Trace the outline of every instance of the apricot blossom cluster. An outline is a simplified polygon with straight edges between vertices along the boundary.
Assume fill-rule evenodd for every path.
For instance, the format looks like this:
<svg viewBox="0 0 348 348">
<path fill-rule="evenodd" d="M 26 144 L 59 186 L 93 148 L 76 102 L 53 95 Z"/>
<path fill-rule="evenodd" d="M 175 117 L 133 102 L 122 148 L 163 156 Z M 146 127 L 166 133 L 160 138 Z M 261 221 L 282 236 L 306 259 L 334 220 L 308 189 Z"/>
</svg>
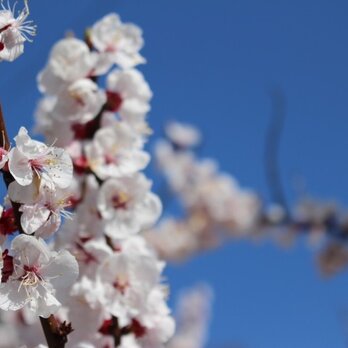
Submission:
<svg viewBox="0 0 348 348">
<path fill-rule="evenodd" d="M 198 157 L 196 149 L 200 145 L 201 133 L 193 126 L 176 122 L 170 122 L 165 129 L 165 138 L 158 141 L 155 147 L 155 156 L 159 172 L 164 176 L 167 188 L 163 191 L 170 192 L 166 196 L 177 200 L 183 208 L 184 216 L 164 218 L 157 227 L 146 232 L 146 238 L 164 260 L 181 261 L 203 250 L 217 247 L 222 241 L 244 238 L 255 240 L 269 237 L 282 246 L 289 246 L 301 235 L 308 235 L 309 245 L 319 247 L 318 262 L 321 272 L 325 275 L 332 275 L 348 265 L 348 216 L 346 210 L 333 201 L 322 201 L 306 196 L 299 197 L 291 209 L 278 202 L 269 204 L 253 190 L 242 188 L 234 177 L 221 171 L 216 161 L 212 159 L 202 159 Z"/>
<path fill-rule="evenodd" d="M 1 169 L 8 188 L 8 196 L 5 203 L 8 207 L 1 207 L 0 225 L 1 243 L 0 247 L 1 259 L 0 309 L 7 311 L 29 310 L 34 316 L 47 319 L 60 309 L 68 294 L 72 285 L 78 276 L 78 265 L 74 256 L 66 250 L 53 250 L 45 240 L 56 232 L 60 226 L 61 220 L 61 215 L 68 215 L 62 207 L 67 205 L 68 199 L 56 199 L 65 190 L 65 198 L 68 194 L 68 188 L 72 181 L 72 162 L 69 156 L 63 149 L 59 149 L 31 139 L 23 126 L 15 138 L 16 146 L 9 150 L 8 144 L 3 140 L 1 164 Z M 1 111 L 2 135 L 7 138 Z M 6 246 L 10 244 L 10 251 Z M 18 230 L 20 234 L 14 234 Z"/>
<path fill-rule="evenodd" d="M 174 323 L 166 303 L 167 287 L 161 284 L 161 274 L 164 266 L 142 236 L 142 231 L 151 227 L 158 219 L 162 210 L 161 200 L 151 192 L 151 181 L 141 172 L 149 164 L 150 156 L 144 149 L 149 133 L 146 116 L 150 109 L 151 89 L 136 66 L 145 62 L 139 52 L 143 45 L 141 29 L 132 24 L 123 24 L 117 14 L 110 14 L 100 20 L 88 30 L 84 41 L 74 37 L 63 38 L 53 47 L 46 65 L 38 77 L 39 88 L 44 94 L 36 113 L 36 129 L 44 134 L 47 142 L 61 146 L 70 154 L 74 168 L 72 204 L 73 219 L 67 220 L 54 242 L 55 247 L 69 250 L 77 259 L 80 270 L 79 278 L 72 288 L 66 308 L 58 314 L 59 319 L 73 322 L 74 331 L 69 337 L 69 346 L 74 347 L 83 343 L 89 347 L 161 347 L 173 335 Z M 105 87 L 98 83 L 105 74 Z"/>
<path fill-rule="evenodd" d="M 36 112 L 36 130 L 44 135 L 46 144 L 32 139 L 24 127 L 19 130 L 14 147 L 5 146 L 1 149 L 0 168 L 8 179 L 8 199 L 1 211 L 0 230 L 2 244 L 11 243 L 10 249 L 3 248 L 1 263 L 0 308 L 6 311 L 2 315 L 2 321 L 16 323 L 12 341 L 8 346 L 46 347 L 41 333 L 34 335 L 23 329 L 23 323 L 37 331 L 38 317 L 54 319 L 60 323 L 71 322 L 74 330 L 68 337 L 67 347 L 84 347 L 161 348 L 174 333 L 174 321 L 166 304 L 168 289 L 162 282 L 162 272 L 165 265 L 142 236 L 142 232 L 155 224 L 162 211 L 161 201 L 151 190 L 152 183 L 142 172 L 150 162 L 150 156 L 144 149 L 150 130 L 146 118 L 152 93 L 137 65 L 146 62 L 139 52 L 143 45 L 142 31 L 136 26 L 122 22 L 117 14 L 109 14 L 96 23 L 87 31 L 84 41 L 74 37 L 63 38 L 53 47 L 46 65 L 38 76 L 38 86 L 43 95 Z M 17 19 L 5 7 L 0 14 L 0 43 L 9 50 L 8 34 L 18 35 L 17 50 L 7 60 L 15 59 L 23 48 L 22 44 L 32 33 L 30 23 L 25 21 L 28 11 L 27 6 Z M 105 74 L 105 87 L 98 83 Z M 18 228 L 19 234 L 12 237 Z M 46 343 L 51 347 L 49 338 Z"/>
</svg>

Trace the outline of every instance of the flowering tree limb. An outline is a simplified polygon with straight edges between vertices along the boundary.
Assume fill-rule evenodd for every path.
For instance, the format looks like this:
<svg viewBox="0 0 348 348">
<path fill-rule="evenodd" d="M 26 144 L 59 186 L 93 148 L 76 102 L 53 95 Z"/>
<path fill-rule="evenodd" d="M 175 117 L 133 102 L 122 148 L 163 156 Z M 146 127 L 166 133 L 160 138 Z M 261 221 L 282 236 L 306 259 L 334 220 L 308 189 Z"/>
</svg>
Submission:
<svg viewBox="0 0 348 348">
<path fill-rule="evenodd" d="M 54 316 L 53 314 L 47 318 L 40 317 L 40 321 L 46 338 L 47 342 L 49 348 L 64 348 L 67 341 L 67 336 L 72 330 L 71 324 L 64 323 L 60 324 Z M 8 151 L 10 148 L 10 143 L 8 135 L 4 117 L 1 104 L 0 105 L 0 133 L 2 136 L 0 140 L 0 147 Z M 20 218 L 21 214 L 19 210 L 21 204 L 11 201 L 14 210 L 14 214 L 17 226 L 20 233 L 24 233 L 21 225 Z M 3 178 L 7 188 L 14 180 L 14 179 L 9 171 L 3 170 Z"/>
</svg>

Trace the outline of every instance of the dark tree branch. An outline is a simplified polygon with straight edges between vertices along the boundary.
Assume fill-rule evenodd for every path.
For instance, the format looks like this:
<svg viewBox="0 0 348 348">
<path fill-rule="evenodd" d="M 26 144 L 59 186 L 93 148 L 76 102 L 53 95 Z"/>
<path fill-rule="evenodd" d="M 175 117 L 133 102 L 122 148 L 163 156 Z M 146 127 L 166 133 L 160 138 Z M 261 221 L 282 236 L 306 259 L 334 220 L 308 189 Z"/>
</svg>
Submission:
<svg viewBox="0 0 348 348">
<path fill-rule="evenodd" d="M 119 346 L 121 342 L 121 338 L 122 334 L 121 330 L 119 326 L 118 319 L 114 316 L 112 316 L 112 320 L 111 333 L 112 337 L 113 335 L 114 342 L 114 346 L 117 347 Z"/>
<path fill-rule="evenodd" d="M 117 348 L 121 343 L 121 337 L 124 335 L 129 333 L 126 328 L 120 328 L 118 320 L 118 318 L 113 315 L 111 319 L 111 324 L 108 331 L 108 334 L 112 336 L 114 341 L 114 347 Z M 108 246 L 113 250 L 114 250 L 114 246 L 110 237 L 106 235 L 105 234 L 105 239 Z"/>
<path fill-rule="evenodd" d="M 5 123 L 3 116 L 1 104 L 0 105 L 0 127 L 1 133 L 0 146 L 6 150 L 8 151 L 10 147 L 10 143 L 6 128 Z"/>
<path fill-rule="evenodd" d="M 49 348 L 64 348 L 68 340 L 67 336 L 73 331 L 71 324 L 65 322 L 61 323 L 52 315 L 48 318 L 44 318 L 40 317 L 40 321 L 46 338 L 47 343 Z"/>
<path fill-rule="evenodd" d="M 7 131 L 4 118 L 3 115 L 1 104 L 0 105 L 0 147 L 1 147 L 7 151 L 9 151 L 10 147 L 10 142 Z M 11 201 L 12 206 L 13 208 L 15 219 L 16 224 L 20 233 L 24 233 L 21 226 L 20 220 L 21 212 L 19 211 L 20 205 L 19 203 L 13 202 Z M 2 170 L 3 175 L 3 179 L 7 188 L 14 179 L 11 174 L 8 170 Z"/>
</svg>

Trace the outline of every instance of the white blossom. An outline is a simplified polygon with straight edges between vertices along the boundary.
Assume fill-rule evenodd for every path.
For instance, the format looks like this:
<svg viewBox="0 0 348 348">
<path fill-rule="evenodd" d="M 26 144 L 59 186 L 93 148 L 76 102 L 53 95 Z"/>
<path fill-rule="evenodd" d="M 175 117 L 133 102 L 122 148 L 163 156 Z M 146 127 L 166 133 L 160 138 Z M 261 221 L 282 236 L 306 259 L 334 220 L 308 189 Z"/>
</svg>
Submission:
<svg viewBox="0 0 348 348">
<path fill-rule="evenodd" d="M 138 333 L 137 337 L 142 348 L 164 348 L 169 339 L 173 336 L 175 328 L 175 323 L 173 319 L 170 315 L 170 311 L 166 303 L 167 295 L 167 290 L 163 285 L 158 285 L 152 289 L 147 299 L 146 304 L 141 314 L 137 316 L 138 325 L 141 325 L 141 329 L 136 333 Z"/>
<path fill-rule="evenodd" d="M 36 26 L 33 25 L 31 21 L 26 20 L 29 14 L 29 9 L 26 0 L 25 3 L 25 8 L 21 11 L 17 17 L 15 17 L 15 6 L 11 9 L 5 7 L 1 0 L 0 19 L 0 60 L 11 61 L 15 60 L 19 56 L 23 53 L 24 49 L 24 41 L 31 41 L 30 36 L 34 36 L 36 33 Z"/>
<path fill-rule="evenodd" d="M 117 111 L 123 121 L 127 122 L 133 129 L 136 133 L 141 134 L 148 135 L 150 131 L 145 118 L 150 109 L 150 105 L 149 102 L 152 97 L 152 92 L 149 86 L 141 72 L 135 69 L 125 69 L 127 70 L 114 69 L 107 77 L 107 82 L 106 91 L 108 98 L 107 107 L 108 105 L 109 110 Z"/>
<path fill-rule="evenodd" d="M 90 51 L 86 43 L 78 39 L 69 37 L 61 40 L 52 48 L 48 62 L 45 68 L 38 76 L 38 82 L 40 91 L 51 95 L 55 95 L 68 85 L 80 79 L 86 78 L 92 70 L 96 62 L 96 58 Z"/>
<path fill-rule="evenodd" d="M 61 188 L 66 188 L 71 184 L 73 167 L 71 159 L 67 153 L 62 149 L 52 146 L 48 146 L 43 143 L 31 139 L 28 134 L 27 130 L 23 127 L 21 127 L 18 134 L 15 138 L 16 143 L 16 147 L 12 148 L 9 154 L 9 169 L 12 175 L 18 184 L 24 186 L 30 185 L 34 180 L 34 178 L 42 179 L 53 183 Z"/>
<path fill-rule="evenodd" d="M 98 278 L 103 283 L 106 290 L 105 303 L 104 305 L 109 309 L 110 313 L 118 317 L 121 325 L 126 325 L 130 323 L 131 319 L 145 310 L 147 299 L 151 291 L 159 282 L 163 264 L 158 262 L 155 255 L 143 250 L 144 246 L 138 242 L 136 237 L 134 243 L 131 238 L 121 245 L 121 250 L 105 259 L 101 265 L 97 274 Z"/>
<path fill-rule="evenodd" d="M 111 92 L 118 95 L 120 99 L 120 114 L 126 117 L 127 113 L 127 108 L 122 107 L 125 102 L 134 100 L 144 104 L 144 109 L 149 110 L 149 102 L 152 97 L 152 92 L 148 84 L 145 80 L 143 74 L 139 71 L 135 69 L 127 69 L 125 70 L 115 69 L 107 75 L 107 89 L 108 93 L 112 96 Z"/>
<path fill-rule="evenodd" d="M 37 316 L 47 317 L 51 314 L 55 313 L 59 308 L 70 287 L 76 279 L 78 275 L 78 266 L 76 261 L 70 253 L 64 250 L 59 252 L 50 251 L 44 241 L 40 239 L 22 234 L 16 237 L 12 242 L 11 249 L 13 253 L 13 272 L 0 289 L 0 308 L 4 310 L 17 310 L 27 305 Z"/>
<path fill-rule="evenodd" d="M 142 30 L 134 24 L 122 23 L 118 15 L 113 13 L 104 17 L 93 25 L 90 31 L 90 39 L 95 48 L 100 52 L 106 54 L 110 62 L 117 64 L 123 68 L 128 68 L 145 62 L 145 60 L 139 53 L 139 51 L 143 46 Z"/>
<path fill-rule="evenodd" d="M 166 135 L 172 143 L 179 147 L 186 148 L 192 147 L 198 145 L 201 139 L 201 135 L 199 131 L 195 128 L 189 125 L 177 122 L 170 122 L 165 128 Z"/>
<path fill-rule="evenodd" d="M 78 342 L 91 340 L 95 336 L 108 314 L 107 309 L 103 304 L 104 300 L 104 288 L 102 284 L 99 280 L 93 280 L 85 276 L 84 276 L 76 283 L 75 283 L 71 290 L 69 300 L 67 304 L 69 314 L 69 318 L 74 324 L 74 332 L 69 337 L 69 345 L 75 346 Z"/>
<path fill-rule="evenodd" d="M 41 99 L 36 109 L 35 114 L 36 125 L 34 131 L 39 134 L 43 134 L 45 138 L 48 143 L 53 143 L 59 147 L 63 147 L 69 145 L 73 141 L 74 135 L 69 122 L 64 121 L 64 119 L 58 119 L 53 117 L 52 112 L 54 108 L 57 101 L 57 96 L 49 96 Z"/>
<path fill-rule="evenodd" d="M 85 123 L 95 118 L 102 108 L 106 101 L 106 97 L 104 92 L 98 88 L 97 84 L 89 79 L 80 79 L 60 91 L 58 95 L 57 101 L 52 110 L 52 116 L 58 120 L 66 120 L 66 122 L 75 123 Z"/>
<path fill-rule="evenodd" d="M 111 127 L 100 128 L 95 135 L 93 141 L 85 147 L 86 155 L 89 165 L 93 172 L 101 179 L 106 179 L 112 177 L 116 178 L 119 177 L 132 174 L 145 168 L 150 159 L 148 154 L 140 149 L 138 144 L 139 140 L 136 134 L 125 123 L 119 123 Z"/>
<path fill-rule="evenodd" d="M 149 191 L 151 184 L 142 174 L 137 173 L 132 176 L 115 179 L 109 179 L 102 184 L 97 200 L 97 205 L 101 215 L 105 220 L 105 233 L 112 238 L 126 238 L 133 234 L 138 233 L 141 229 L 149 227 L 158 219 L 162 209 L 161 203 L 158 197 Z"/>
<path fill-rule="evenodd" d="M 38 237 L 47 238 L 57 231 L 61 223 L 61 217 L 71 218 L 71 213 L 64 208 L 70 207 L 70 194 L 65 190 L 60 189 L 46 183 L 40 186 L 39 191 L 37 195 L 31 195 L 33 201 L 30 201 L 27 188 L 19 185 L 15 181 L 9 185 L 9 193 L 12 201 L 20 203 L 25 203 L 20 206 L 19 211 L 22 212 L 20 220 L 23 231 L 28 234 L 34 234 Z M 23 202 L 24 196 L 26 198 Z"/>
<path fill-rule="evenodd" d="M 207 330 L 210 318 L 213 294 L 211 289 L 206 285 L 199 285 L 183 292 L 180 296 L 177 306 L 177 316 L 178 326 L 175 335 L 171 340 L 168 345 L 169 348 L 200 348 L 205 346 L 207 335 Z"/>
</svg>

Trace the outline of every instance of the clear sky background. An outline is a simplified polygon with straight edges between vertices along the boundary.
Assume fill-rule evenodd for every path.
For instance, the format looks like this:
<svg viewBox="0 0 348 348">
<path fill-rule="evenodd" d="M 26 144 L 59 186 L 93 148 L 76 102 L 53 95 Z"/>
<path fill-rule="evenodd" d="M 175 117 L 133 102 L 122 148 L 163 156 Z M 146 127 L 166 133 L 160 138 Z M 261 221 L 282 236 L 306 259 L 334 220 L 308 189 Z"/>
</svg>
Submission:
<svg viewBox="0 0 348 348">
<path fill-rule="evenodd" d="M 32 116 L 39 94 L 36 88 L 35 76 L 45 63 L 50 48 L 69 28 L 81 36 L 84 28 L 112 10 L 119 12 L 123 20 L 134 22 L 143 28 L 146 42 L 143 52 L 149 63 L 142 68 L 154 92 L 150 122 L 156 133 L 160 134 L 164 122 L 169 119 L 176 119 L 198 125 L 204 134 L 204 145 L 200 153 L 218 160 L 223 170 L 232 174 L 245 186 L 255 189 L 266 197 L 268 193 L 263 168 L 263 146 L 270 113 L 269 89 L 280 85 L 286 94 L 288 104 L 286 126 L 281 146 L 281 166 L 288 199 L 291 203 L 296 197 L 293 182 L 296 177 L 305 178 L 307 191 L 316 197 L 327 199 L 333 198 L 348 206 L 348 71 L 347 19 L 348 4 L 345 0 L 94 0 L 31 0 L 32 17 L 38 25 L 38 34 L 33 44 L 26 44 L 25 54 L 13 64 L 0 63 L 0 95 L 12 138 L 21 125 L 32 127 Z M 329 280 L 322 279 L 315 265 L 314 252 L 303 241 L 287 251 L 269 241 L 257 245 L 246 242 L 231 243 L 216 251 L 203 254 L 182 265 L 170 266 L 166 273 L 172 288 L 172 300 L 179 290 L 200 281 L 208 281 L 215 288 L 215 300 L 208 347 L 221 348 L 230 347 L 265 348 L 347 348 L 348 320 L 344 318 L 348 310 L 348 276 L 347 271 Z"/>
</svg>

